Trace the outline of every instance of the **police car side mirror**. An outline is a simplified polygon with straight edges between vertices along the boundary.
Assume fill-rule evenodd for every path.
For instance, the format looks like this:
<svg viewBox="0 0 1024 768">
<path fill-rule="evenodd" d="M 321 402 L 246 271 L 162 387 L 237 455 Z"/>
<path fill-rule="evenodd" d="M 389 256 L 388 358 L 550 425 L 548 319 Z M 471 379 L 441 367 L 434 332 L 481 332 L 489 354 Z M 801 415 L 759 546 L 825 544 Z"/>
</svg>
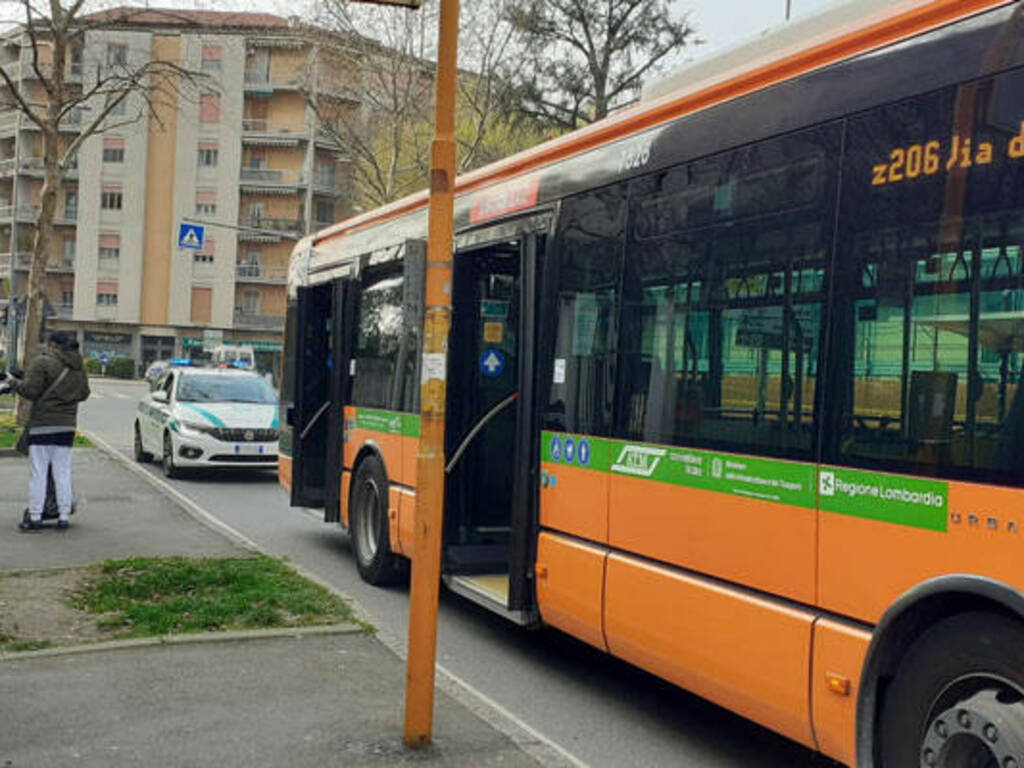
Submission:
<svg viewBox="0 0 1024 768">
<path fill-rule="evenodd" d="M 152 393 L 152 398 L 155 402 L 166 403 L 168 402 L 168 393 L 163 390 L 157 390 Z"/>
</svg>

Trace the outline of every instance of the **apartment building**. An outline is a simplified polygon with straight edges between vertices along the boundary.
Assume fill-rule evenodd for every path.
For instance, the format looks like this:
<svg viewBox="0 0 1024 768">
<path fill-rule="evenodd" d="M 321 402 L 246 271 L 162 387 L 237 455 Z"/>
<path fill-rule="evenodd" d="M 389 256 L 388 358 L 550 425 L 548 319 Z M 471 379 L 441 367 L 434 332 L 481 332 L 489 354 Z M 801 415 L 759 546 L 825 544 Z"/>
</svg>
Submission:
<svg viewBox="0 0 1024 768">
<path fill-rule="evenodd" d="M 272 365 L 281 345 L 289 255 L 297 238 L 349 214 L 349 174 L 344 149 L 322 121 L 333 110 L 360 108 L 342 94 L 344 42 L 333 35 L 268 14 L 118 8 L 92 17 L 82 45 L 68 54 L 67 81 L 82 87 L 95 82 L 106 68 L 154 60 L 169 61 L 203 77 L 186 87 L 161 94 L 154 108 L 143 91 L 131 93 L 106 120 L 107 129 L 84 140 L 58 198 L 57 241 L 48 266 L 49 327 L 76 331 L 85 356 L 129 356 L 144 365 L 153 360 L 193 354 L 211 337 L 254 346 L 266 366 Z M 0 301 L 25 292 L 42 184 L 41 135 L 32 122 L 15 110 L 0 111 L 0 287 Z M 32 47 L 23 33 L 0 37 L 0 65 L 28 93 L 41 92 L 40 75 L 47 77 L 46 48 L 41 48 L 41 67 L 31 66 Z M 62 129 L 69 142 L 103 105 L 88 101 L 68 114 Z M 205 225 L 205 242 L 199 251 L 178 247 L 179 226 L 192 221 Z"/>
</svg>

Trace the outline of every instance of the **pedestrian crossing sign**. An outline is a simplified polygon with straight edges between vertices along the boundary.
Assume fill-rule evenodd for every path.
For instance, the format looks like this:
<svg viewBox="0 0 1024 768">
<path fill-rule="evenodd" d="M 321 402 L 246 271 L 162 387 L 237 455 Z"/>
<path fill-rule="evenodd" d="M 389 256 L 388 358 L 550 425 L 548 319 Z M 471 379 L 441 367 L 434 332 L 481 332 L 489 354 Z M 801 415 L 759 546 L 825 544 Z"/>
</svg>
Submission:
<svg viewBox="0 0 1024 768">
<path fill-rule="evenodd" d="M 178 247 L 182 249 L 201 250 L 204 244 L 205 228 L 203 225 L 191 224 L 186 224 L 182 223 L 179 227 Z"/>
</svg>

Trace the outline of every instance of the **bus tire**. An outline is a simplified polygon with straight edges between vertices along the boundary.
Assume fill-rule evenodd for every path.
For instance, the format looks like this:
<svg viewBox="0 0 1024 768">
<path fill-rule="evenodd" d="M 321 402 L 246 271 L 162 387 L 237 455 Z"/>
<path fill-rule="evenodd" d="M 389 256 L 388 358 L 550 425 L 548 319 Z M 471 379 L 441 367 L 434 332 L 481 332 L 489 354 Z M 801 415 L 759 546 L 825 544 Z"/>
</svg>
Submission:
<svg viewBox="0 0 1024 768">
<path fill-rule="evenodd" d="M 403 570 L 400 558 L 392 552 L 390 545 L 388 513 L 388 484 L 382 463 L 377 456 L 371 455 L 363 460 L 356 471 L 351 492 L 351 509 L 350 536 L 359 574 L 364 581 L 372 585 L 381 586 L 395 583 L 401 579 Z"/>
<path fill-rule="evenodd" d="M 972 766 L 1024 766 L 1024 624 L 996 613 L 973 612 L 955 615 L 929 627 L 909 649 L 886 692 L 880 716 L 880 764 L 882 768 L 904 768 L 908 766 L 935 766 L 939 768 L 968 768 Z"/>
</svg>

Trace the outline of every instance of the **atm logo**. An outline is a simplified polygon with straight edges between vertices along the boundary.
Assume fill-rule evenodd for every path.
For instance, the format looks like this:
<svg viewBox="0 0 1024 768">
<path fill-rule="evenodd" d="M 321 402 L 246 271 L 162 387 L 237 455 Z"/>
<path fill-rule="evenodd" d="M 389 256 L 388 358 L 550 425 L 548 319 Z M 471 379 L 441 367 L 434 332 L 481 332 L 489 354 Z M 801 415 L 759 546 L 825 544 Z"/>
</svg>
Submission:
<svg viewBox="0 0 1024 768">
<path fill-rule="evenodd" d="M 643 477 L 651 477 L 661 460 L 668 452 L 664 449 L 645 446 L 628 445 L 623 447 L 616 461 L 611 467 L 611 471 Z"/>
</svg>

